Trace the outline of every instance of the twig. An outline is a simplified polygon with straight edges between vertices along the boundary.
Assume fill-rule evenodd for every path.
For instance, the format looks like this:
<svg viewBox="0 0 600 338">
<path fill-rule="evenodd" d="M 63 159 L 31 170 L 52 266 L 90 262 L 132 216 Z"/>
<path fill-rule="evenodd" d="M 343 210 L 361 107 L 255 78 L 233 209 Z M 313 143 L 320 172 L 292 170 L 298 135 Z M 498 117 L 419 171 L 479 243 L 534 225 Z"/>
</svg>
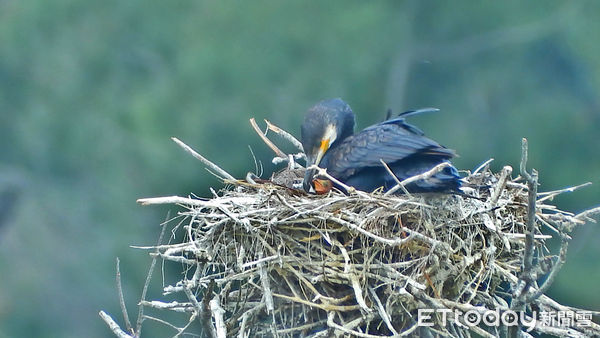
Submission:
<svg viewBox="0 0 600 338">
<path fill-rule="evenodd" d="M 119 337 L 120 338 L 133 338 L 121 329 L 117 323 L 106 313 L 104 311 L 100 311 L 99 314 L 100 316 L 103 320 L 108 326 L 115 336 Z"/>
<path fill-rule="evenodd" d="M 130 333 L 135 335 L 135 331 L 133 329 L 129 318 L 128 313 L 124 299 L 121 280 L 120 267 L 120 261 L 118 257 L 116 259 L 116 283 L 118 294 L 120 307 L 123 315 L 126 328 Z"/>
<path fill-rule="evenodd" d="M 271 130 L 287 140 L 298 149 L 302 152 L 304 153 L 304 150 L 302 145 L 300 141 L 297 140 L 294 136 L 282 129 L 273 124 L 269 121 L 265 119 L 264 121 L 265 121 L 269 130 Z"/>
<path fill-rule="evenodd" d="M 525 299 L 525 303 L 527 304 L 532 302 L 539 298 L 550 287 L 566 260 L 568 245 L 568 237 L 564 234 L 561 228 L 561 236 L 562 234 L 560 251 L 558 259 L 554 264 L 551 269 L 549 274 L 544 282 L 534 293 L 530 295 Z"/>
<path fill-rule="evenodd" d="M 158 256 L 154 255 L 152 258 L 148 273 L 145 281 L 140 299 L 138 310 L 138 317 L 137 317 L 135 333 L 137 337 L 140 337 L 141 335 L 142 326 L 144 314 L 144 307 L 143 303 L 146 299 L 147 291 L 151 280 Z M 166 223 L 170 217 L 170 212 L 168 212 L 166 218 L 161 227 L 161 231 L 156 246 L 155 253 L 159 254 L 159 248 L 163 239 L 166 228 Z"/>
<path fill-rule="evenodd" d="M 220 305 L 218 296 L 215 296 L 209 303 L 212 314 L 215 322 L 216 332 L 216 338 L 226 338 L 227 334 L 227 330 L 224 322 L 223 315 L 225 314 L 225 310 Z"/>
<path fill-rule="evenodd" d="M 227 172 L 218 166 L 201 155 L 195 151 L 190 147 L 175 137 L 170 138 L 187 152 L 191 154 L 194 157 L 199 160 L 206 165 L 206 166 L 222 176 L 221 180 L 224 178 L 226 179 L 235 180 L 235 178 Z"/>
<path fill-rule="evenodd" d="M 507 180 L 510 175 L 512 172 L 512 167 L 508 166 L 504 166 L 502 170 L 498 181 L 490 198 L 490 205 L 492 208 L 495 207 L 503 190 L 505 189 Z"/>
<path fill-rule="evenodd" d="M 361 307 L 358 305 L 346 305 L 324 304 L 320 304 L 303 299 L 298 297 L 294 297 L 281 294 L 273 293 L 273 296 L 306 305 L 317 308 L 327 311 L 351 311 L 359 309 Z"/>
<path fill-rule="evenodd" d="M 150 205 L 171 204 L 183 204 L 191 206 L 202 206 L 206 205 L 206 201 L 176 196 L 168 196 L 166 197 L 142 198 L 137 200 L 136 202 L 142 205 Z"/>
<path fill-rule="evenodd" d="M 280 334 L 288 334 L 293 333 L 296 331 L 306 331 L 314 328 L 315 327 L 322 325 L 327 323 L 326 320 L 320 320 L 322 321 L 317 321 L 313 323 L 309 323 L 290 328 L 282 329 L 278 330 L 277 333 Z"/>
<path fill-rule="evenodd" d="M 181 332 L 182 329 L 170 323 L 165 320 L 158 318 L 152 316 L 144 315 L 144 320 L 148 319 L 149 320 L 155 321 L 171 328 L 179 332 Z"/>
<path fill-rule="evenodd" d="M 209 306 L 206 302 L 209 298 L 205 293 L 204 300 L 202 306 L 198 301 L 195 296 L 187 285 L 182 288 L 187 297 L 195 308 L 201 323 L 203 329 L 206 334 L 213 338 L 218 338 L 216 330 L 211 321 L 210 313 L 208 312 Z M 208 293 L 208 290 L 205 291 Z"/>
<path fill-rule="evenodd" d="M 524 292 L 526 292 L 533 279 L 533 264 L 534 242 L 536 211 L 537 187 L 537 172 L 534 168 L 531 174 L 528 173 L 526 167 L 528 155 L 528 146 L 527 141 L 524 137 L 522 140 L 522 159 L 520 169 L 521 174 L 526 180 L 528 188 L 527 222 L 526 225 L 525 251 L 523 259 L 523 274 L 526 285 Z"/>
<path fill-rule="evenodd" d="M 265 266 L 265 261 L 259 259 L 258 266 L 260 274 L 260 278 L 263 290 L 263 294 L 265 301 L 267 312 L 269 314 L 273 312 L 274 308 L 273 299 L 273 295 L 272 295 L 270 283 Z M 258 257 L 262 259 L 262 253 L 261 251 Z"/>
<path fill-rule="evenodd" d="M 380 300 L 375 291 L 372 287 L 369 286 L 368 289 L 371 296 L 375 301 L 380 316 L 388 328 L 394 335 L 398 335 L 398 333 L 395 329 L 391 323 L 389 314 L 386 312 Z"/>
<path fill-rule="evenodd" d="M 335 312 L 332 311 L 328 313 L 328 318 L 327 322 L 328 326 L 341 331 L 348 334 L 352 335 L 352 336 L 368 338 L 381 338 L 381 336 L 377 335 L 373 335 L 360 332 L 353 330 L 350 329 L 336 323 L 334 321 Z"/>
<path fill-rule="evenodd" d="M 574 218 L 579 220 L 586 221 L 591 221 L 595 223 L 597 221 L 590 217 L 593 215 L 600 214 L 600 206 L 582 212 L 574 216 Z"/>
<path fill-rule="evenodd" d="M 179 332 L 177 334 L 172 337 L 176 338 L 181 336 L 191 325 L 195 320 L 197 315 L 193 314 L 192 314 L 189 319 L 187 324 L 183 327 L 178 327 L 162 319 L 146 315 L 144 315 L 144 320 L 148 319 L 149 320 L 155 321 L 162 324 L 167 326 Z M 201 337 L 203 336 L 192 334 L 187 333 L 186 335 L 192 337 Z"/>
<path fill-rule="evenodd" d="M 538 199 L 536 203 L 540 203 L 547 200 L 551 200 L 556 196 L 563 193 L 568 192 L 572 192 L 578 189 L 588 186 L 592 184 L 592 182 L 587 182 L 582 184 L 575 186 L 553 191 L 538 193 L 538 197 L 541 196 L 545 196 L 543 197 Z"/>
<path fill-rule="evenodd" d="M 170 310 L 176 312 L 184 313 L 193 312 L 194 308 L 190 304 L 186 303 L 182 303 L 175 301 L 168 303 L 163 302 L 159 301 L 144 301 L 139 302 L 147 307 L 164 310 Z"/>
<path fill-rule="evenodd" d="M 307 168 L 307 170 L 313 170 L 313 169 L 317 171 L 317 175 L 320 176 L 324 177 L 330 180 L 340 187 L 344 189 L 345 190 L 344 192 L 348 194 L 353 194 L 353 193 L 363 197 L 369 197 L 369 195 L 365 192 L 364 192 L 357 190 L 353 187 L 347 185 L 343 183 L 334 177 L 327 173 L 327 169 L 321 168 L 316 165 L 312 165 Z"/>
<path fill-rule="evenodd" d="M 397 185 L 396 186 L 403 190 L 403 192 L 407 195 L 411 195 L 399 179 L 394 173 L 391 169 L 383 159 L 380 159 L 380 161 L 385 168 L 395 181 L 396 181 Z M 384 194 L 385 195 L 389 195 L 389 191 L 388 193 Z"/>
<path fill-rule="evenodd" d="M 347 251 L 339 242 L 335 241 L 335 245 L 341 252 L 344 259 L 344 273 L 350 281 L 354 292 L 356 301 L 365 312 L 371 312 L 371 309 L 367 305 L 364 299 L 361 287 L 355 272 L 350 264 L 350 258 Z"/>
<path fill-rule="evenodd" d="M 257 124 L 254 118 L 251 118 L 249 121 L 253 128 L 266 145 L 279 157 L 283 158 L 287 158 L 287 155 L 282 151 L 269 139 L 264 134 L 260 129 Z"/>
<path fill-rule="evenodd" d="M 528 189 L 527 219 L 526 226 L 526 230 L 525 245 L 522 263 L 521 274 L 514 290 L 512 304 L 511 308 L 516 311 L 524 311 L 526 303 L 526 297 L 529 290 L 535 279 L 533 263 L 534 245 L 534 240 L 536 213 L 537 185 L 537 172 L 534 168 L 531 174 L 527 172 L 527 168 L 528 146 L 527 139 L 522 138 L 522 153 L 520 167 L 520 174 L 526 181 Z M 521 330 L 521 324 L 510 328 L 511 334 L 514 336 L 517 332 Z"/>
<path fill-rule="evenodd" d="M 448 162 L 442 162 L 431 169 L 425 172 L 405 179 L 385 193 L 384 196 L 392 194 L 398 190 L 401 186 L 405 186 L 409 184 L 419 180 L 423 180 L 427 179 L 440 172 L 445 168 L 452 165 Z"/>
<path fill-rule="evenodd" d="M 474 170 L 472 174 L 474 175 L 478 174 L 478 173 L 489 165 L 495 159 L 491 158 L 482 163 Z"/>
</svg>

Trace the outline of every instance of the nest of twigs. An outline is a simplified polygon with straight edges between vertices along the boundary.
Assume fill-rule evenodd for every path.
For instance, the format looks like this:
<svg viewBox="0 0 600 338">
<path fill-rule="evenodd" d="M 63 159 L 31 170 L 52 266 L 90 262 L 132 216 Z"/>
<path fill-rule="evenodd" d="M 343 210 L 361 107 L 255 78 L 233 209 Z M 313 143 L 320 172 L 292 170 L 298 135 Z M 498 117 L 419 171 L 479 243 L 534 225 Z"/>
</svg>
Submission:
<svg viewBox="0 0 600 338">
<path fill-rule="evenodd" d="M 218 337 L 231 336 L 320 337 L 343 336 L 375 337 L 401 335 L 494 336 L 533 331 L 555 335 L 590 336 L 600 333 L 599 326 L 590 321 L 590 311 L 566 324 L 541 322 L 540 312 L 577 311 L 559 304 L 543 294 L 564 262 L 570 232 L 574 226 L 584 222 L 592 211 L 576 215 L 559 210 L 548 202 L 557 194 L 572 189 L 536 194 L 531 176 L 512 178 L 512 168 L 506 167 L 499 173 L 492 173 L 486 164 L 465 177 L 468 184 L 467 195 L 447 194 L 386 195 L 382 193 L 340 192 L 335 190 L 320 197 L 268 181 L 224 179 L 229 185 L 209 199 L 172 197 L 139 200 L 144 204 L 176 204 L 184 209 L 178 213 L 181 221 L 171 230 L 185 239 L 179 242 L 151 247 L 155 257 L 184 268 L 181 280 L 165 287 L 163 300 L 142 301 L 141 306 L 180 313 L 190 319 L 184 327 L 173 326 L 178 335 L 190 332 L 194 322 L 200 322 L 200 335 Z M 456 313 L 484 316 L 489 311 L 521 313 L 530 325 L 487 325 L 482 319 L 477 325 Z M 545 244 L 551 237 L 559 238 L 562 244 L 557 256 L 552 254 Z M 425 321 L 418 309 L 429 311 Z M 535 281 L 548 274 L 544 284 Z M 453 311 L 443 316 L 441 311 Z"/>
</svg>

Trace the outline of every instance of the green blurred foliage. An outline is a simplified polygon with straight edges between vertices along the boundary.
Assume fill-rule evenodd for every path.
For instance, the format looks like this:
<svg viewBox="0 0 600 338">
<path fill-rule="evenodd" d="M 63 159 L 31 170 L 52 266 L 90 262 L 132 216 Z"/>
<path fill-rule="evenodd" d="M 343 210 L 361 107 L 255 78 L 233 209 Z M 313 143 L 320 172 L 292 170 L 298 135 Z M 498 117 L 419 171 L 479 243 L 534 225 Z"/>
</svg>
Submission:
<svg viewBox="0 0 600 338">
<path fill-rule="evenodd" d="M 355 109 L 360 128 L 382 119 L 389 107 L 395 112 L 429 106 L 441 108 L 443 113 L 419 117 L 412 120 L 433 138 L 458 151 L 457 167 L 471 169 L 492 156 L 496 170 L 508 163 L 517 169 L 522 136 L 530 141 L 530 165 L 540 170 L 541 191 L 592 181 L 595 186 L 554 200 L 562 209 L 578 211 L 600 203 L 600 133 L 600 59 L 598 2 L 523 1 L 483 2 L 457 1 L 350 2 L 344 1 L 317 2 L 101 1 L 5 1 L 0 1 L 0 281 L 0 337 L 78 337 L 111 336 L 96 313 L 103 308 L 118 318 L 119 310 L 114 284 L 115 257 L 120 257 L 126 298 L 133 316 L 149 262 L 146 252 L 128 247 L 154 243 L 167 209 L 136 206 L 138 197 L 196 193 L 207 196 L 209 187 L 219 187 L 218 181 L 168 139 L 175 135 L 239 178 L 255 168 L 248 144 L 270 172 L 270 153 L 246 123 L 249 117 L 266 118 L 297 135 L 304 110 L 322 98 L 342 97 Z M 553 296 L 570 305 L 600 310 L 600 296 L 596 291 L 600 276 L 596 260 L 600 253 L 600 231 L 591 224 L 576 230 L 568 261 L 553 288 Z M 163 336 L 173 332 L 149 322 L 145 336 Z M 158 276 L 149 291 L 158 297 L 162 285 Z"/>
</svg>

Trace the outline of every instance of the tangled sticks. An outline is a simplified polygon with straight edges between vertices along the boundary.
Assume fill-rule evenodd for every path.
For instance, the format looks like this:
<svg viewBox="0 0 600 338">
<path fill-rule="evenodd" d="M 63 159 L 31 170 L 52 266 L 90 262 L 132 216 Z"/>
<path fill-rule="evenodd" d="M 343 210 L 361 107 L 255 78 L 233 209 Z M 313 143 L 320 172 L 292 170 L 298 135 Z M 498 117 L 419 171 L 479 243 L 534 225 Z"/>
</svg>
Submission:
<svg viewBox="0 0 600 338">
<path fill-rule="evenodd" d="M 178 312 L 189 319 L 182 328 L 168 323 L 177 335 L 192 333 L 215 337 L 291 336 L 314 337 L 346 336 L 371 337 L 436 334 L 460 337 L 473 333 L 487 337 L 506 335 L 510 329 L 526 335 L 528 330 L 555 335 L 589 336 L 600 333 L 600 327 L 591 321 L 552 325 L 538 320 L 540 311 L 574 311 L 543 294 L 564 261 L 570 232 L 574 226 L 584 223 L 597 209 L 575 215 L 545 203 L 555 195 L 574 188 L 533 195 L 533 210 L 531 200 L 531 177 L 512 179 L 510 166 L 495 175 L 484 165 L 465 178 L 470 185 L 480 187 L 469 192 L 474 198 L 446 194 L 396 195 L 333 192 L 322 196 L 311 195 L 267 181 L 224 179 L 229 186 L 209 199 L 173 197 L 141 199 L 141 204 L 176 204 L 183 208 L 172 231 L 185 235 L 185 241 L 148 247 L 153 257 L 185 267 L 181 280 L 164 288 L 164 296 L 173 300 L 142 300 L 139 306 Z M 514 321 L 514 326 L 486 324 L 485 320 L 475 324 L 466 317 L 451 315 L 449 311 L 484 316 L 490 312 L 523 314 L 524 322 Z M 551 255 L 544 243 L 554 235 L 563 239 L 558 258 Z M 289 170 L 295 170 L 294 156 L 280 157 L 289 159 Z M 539 287 L 536 280 L 547 273 L 550 277 Z M 129 330 L 132 336 L 139 335 L 140 328 Z M 130 336 L 113 325 L 113 332 Z"/>
</svg>

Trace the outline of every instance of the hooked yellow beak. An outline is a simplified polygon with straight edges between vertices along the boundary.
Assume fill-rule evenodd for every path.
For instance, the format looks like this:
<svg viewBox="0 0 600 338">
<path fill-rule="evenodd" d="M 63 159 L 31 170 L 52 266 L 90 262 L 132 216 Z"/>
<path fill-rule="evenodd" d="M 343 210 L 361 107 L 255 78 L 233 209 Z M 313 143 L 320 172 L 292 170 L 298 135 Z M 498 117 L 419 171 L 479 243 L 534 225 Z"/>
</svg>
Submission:
<svg viewBox="0 0 600 338">
<path fill-rule="evenodd" d="M 329 149 L 330 144 L 330 140 L 328 139 L 323 139 L 321 142 L 314 164 L 317 165 L 319 164 L 326 151 Z"/>
<path fill-rule="evenodd" d="M 337 136 L 336 130 L 334 125 L 328 125 L 322 138 L 313 163 L 307 163 L 307 165 L 311 165 L 311 164 L 319 166 L 324 155 L 330 147 L 331 144 L 336 140 Z M 310 192 L 313 187 L 313 179 L 317 170 L 311 169 L 306 171 L 305 176 L 303 182 L 303 186 L 305 191 Z"/>
</svg>

